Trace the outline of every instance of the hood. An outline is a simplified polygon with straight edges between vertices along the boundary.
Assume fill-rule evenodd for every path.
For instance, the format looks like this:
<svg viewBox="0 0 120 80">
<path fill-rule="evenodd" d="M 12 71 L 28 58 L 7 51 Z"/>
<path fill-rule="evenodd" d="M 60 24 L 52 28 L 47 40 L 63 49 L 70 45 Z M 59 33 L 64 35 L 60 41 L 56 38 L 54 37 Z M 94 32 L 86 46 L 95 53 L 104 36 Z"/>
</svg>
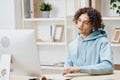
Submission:
<svg viewBox="0 0 120 80">
<path fill-rule="evenodd" d="M 96 39 L 102 37 L 107 37 L 106 31 L 102 29 L 98 29 L 98 30 L 93 32 L 83 40 L 81 36 L 81 34 L 78 39 L 81 40 L 86 41 Z"/>
</svg>

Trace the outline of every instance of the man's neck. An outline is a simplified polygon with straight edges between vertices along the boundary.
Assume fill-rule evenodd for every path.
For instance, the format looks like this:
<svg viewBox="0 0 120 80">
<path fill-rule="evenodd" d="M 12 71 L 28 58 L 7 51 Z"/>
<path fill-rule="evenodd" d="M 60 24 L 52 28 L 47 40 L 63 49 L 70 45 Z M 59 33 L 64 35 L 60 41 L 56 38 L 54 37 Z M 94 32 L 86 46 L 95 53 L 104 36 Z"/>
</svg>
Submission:
<svg viewBox="0 0 120 80">
<path fill-rule="evenodd" d="M 83 35 L 82 33 L 81 37 L 82 35 L 82 39 L 84 39 L 88 36 L 87 35 Z"/>
<path fill-rule="evenodd" d="M 81 34 L 83 40 L 92 33 L 88 33 L 90 34 Z"/>
</svg>

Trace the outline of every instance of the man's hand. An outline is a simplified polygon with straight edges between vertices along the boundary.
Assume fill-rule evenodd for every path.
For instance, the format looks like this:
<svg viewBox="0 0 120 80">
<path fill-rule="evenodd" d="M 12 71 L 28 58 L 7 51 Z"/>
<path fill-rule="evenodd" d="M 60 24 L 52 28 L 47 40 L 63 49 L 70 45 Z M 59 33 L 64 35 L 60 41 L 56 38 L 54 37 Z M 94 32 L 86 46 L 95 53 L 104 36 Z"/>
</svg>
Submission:
<svg viewBox="0 0 120 80">
<path fill-rule="evenodd" d="M 70 73 L 80 72 L 80 68 L 78 67 L 68 67 L 64 69 L 63 74 L 64 75 Z"/>
</svg>

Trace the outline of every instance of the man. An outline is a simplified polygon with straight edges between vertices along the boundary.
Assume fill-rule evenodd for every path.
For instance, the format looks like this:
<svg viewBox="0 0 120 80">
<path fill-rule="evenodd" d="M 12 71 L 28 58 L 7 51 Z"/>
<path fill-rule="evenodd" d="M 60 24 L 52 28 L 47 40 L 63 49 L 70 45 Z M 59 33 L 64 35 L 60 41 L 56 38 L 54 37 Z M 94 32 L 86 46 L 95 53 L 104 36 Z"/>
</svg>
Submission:
<svg viewBox="0 0 120 80">
<path fill-rule="evenodd" d="M 102 24 L 101 14 L 96 10 L 92 8 L 86 7 L 84 8 L 82 8 L 77 11 L 74 16 L 74 20 L 78 27 L 78 32 L 81 34 L 78 37 L 69 44 L 67 57 L 65 63 L 65 67 L 66 67 L 63 72 L 63 75 L 70 73 L 81 72 L 81 73 L 96 74 L 108 74 L 113 73 L 114 65 L 113 66 L 112 50 L 109 41 L 108 41 L 106 32 L 100 28 L 101 22 Z"/>
</svg>

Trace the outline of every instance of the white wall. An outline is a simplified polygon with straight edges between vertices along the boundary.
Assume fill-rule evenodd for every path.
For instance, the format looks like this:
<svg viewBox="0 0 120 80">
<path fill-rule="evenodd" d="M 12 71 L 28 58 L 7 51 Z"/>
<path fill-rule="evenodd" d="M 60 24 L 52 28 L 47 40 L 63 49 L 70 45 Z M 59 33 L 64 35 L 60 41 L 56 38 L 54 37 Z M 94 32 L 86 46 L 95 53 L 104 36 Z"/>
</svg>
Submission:
<svg viewBox="0 0 120 80">
<path fill-rule="evenodd" d="M 22 0 L 0 0 L 0 29 L 15 29 L 19 24 L 21 27 L 21 12 L 20 7 L 21 3 L 19 2 Z"/>
</svg>

